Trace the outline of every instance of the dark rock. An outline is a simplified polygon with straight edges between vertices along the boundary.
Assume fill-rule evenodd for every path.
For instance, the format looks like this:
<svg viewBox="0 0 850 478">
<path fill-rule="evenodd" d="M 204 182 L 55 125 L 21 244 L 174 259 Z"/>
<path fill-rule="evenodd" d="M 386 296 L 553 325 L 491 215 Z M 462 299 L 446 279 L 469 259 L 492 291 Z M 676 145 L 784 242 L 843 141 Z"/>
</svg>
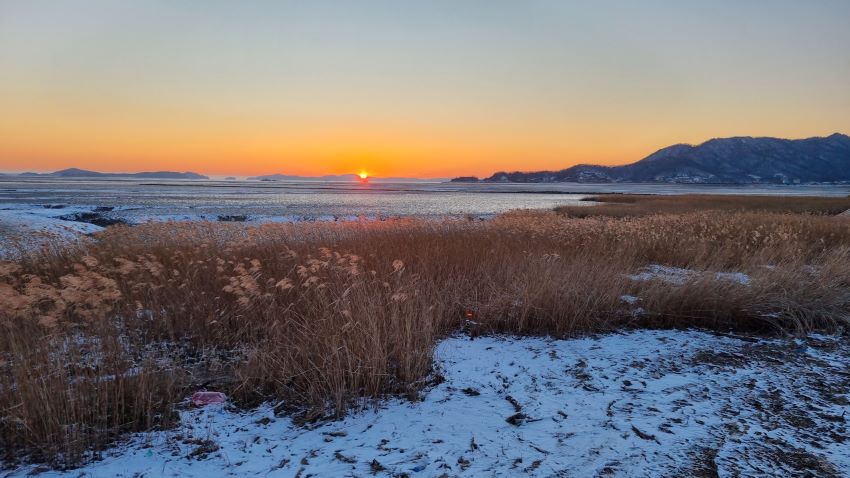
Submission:
<svg viewBox="0 0 850 478">
<path fill-rule="evenodd" d="M 218 215 L 218 221 L 225 222 L 244 222 L 248 219 L 246 215 Z"/>
<path fill-rule="evenodd" d="M 103 227 L 122 224 L 127 224 L 123 219 L 106 217 L 96 212 L 79 212 L 81 213 L 67 214 L 59 217 L 59 219 L 68 221 L 88 223 Z"/>
</svg>

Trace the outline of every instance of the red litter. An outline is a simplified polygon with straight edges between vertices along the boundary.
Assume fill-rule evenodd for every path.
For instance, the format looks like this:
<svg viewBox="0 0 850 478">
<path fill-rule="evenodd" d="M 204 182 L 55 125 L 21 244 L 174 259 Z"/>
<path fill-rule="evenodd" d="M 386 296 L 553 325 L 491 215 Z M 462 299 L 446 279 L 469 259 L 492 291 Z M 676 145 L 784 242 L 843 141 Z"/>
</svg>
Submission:
<svg viewBox="0 0 850 478">
<path fill-rule="evenodd" d="M 224 403 L 227 398 L 225 394 L 220 392 L 200 391 L 202 392 L 196 392 L 192 395 L 191 400 L 192 404 L 197 407 L 202 407 L 207 405 Z"/>
</svg>

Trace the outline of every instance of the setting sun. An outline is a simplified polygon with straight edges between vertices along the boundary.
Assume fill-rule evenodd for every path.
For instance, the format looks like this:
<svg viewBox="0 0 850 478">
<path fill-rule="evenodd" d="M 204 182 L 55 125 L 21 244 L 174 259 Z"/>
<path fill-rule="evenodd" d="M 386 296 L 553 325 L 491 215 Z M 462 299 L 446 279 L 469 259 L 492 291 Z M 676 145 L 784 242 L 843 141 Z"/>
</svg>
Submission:
<svg viewBox="0 0 850 478">
<path fill-rule="evenodd" d="M 368 178 L 368 174 L 364 171 L 361 171 L 358 175 L 361 180 L 365 180 Z"/>
</svg>

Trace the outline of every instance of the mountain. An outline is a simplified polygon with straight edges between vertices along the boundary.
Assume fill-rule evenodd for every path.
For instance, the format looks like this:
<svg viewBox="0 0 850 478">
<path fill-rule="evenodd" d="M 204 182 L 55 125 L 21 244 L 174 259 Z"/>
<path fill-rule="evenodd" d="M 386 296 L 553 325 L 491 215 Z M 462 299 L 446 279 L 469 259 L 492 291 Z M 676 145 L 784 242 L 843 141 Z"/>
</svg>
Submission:
<svg viewBox="0 0 850 478">
<path fill-rule="evenodd" d="M 775 183 L 780 184 L 850 182 L 850 137 L 837 133 L 830 136 L 794 140 L 764 137 L 737 137 L 713 139 L 698 145 L 678 144 L 664 148 L 635 163 L 619 166 L 578 165 L 559 171 L 519 172 L 499 172 L 483 180 L 489 182 L 571 182 L 594 183 L 627 182 L 692 183 L 722 184 Z"/>
<path fill-rule="evenodd" d="M 192 172 L 181 172 L 163 171 L 149 172 L 127 173 L 105 173 L 74 168 L 70 168 L 50 173 L 22 173 L 18 176 L 33 177 L 47 177 L 70 178 L 130 178 L 153 179 L 210 179 L 206 176 Z"/>
</svg>

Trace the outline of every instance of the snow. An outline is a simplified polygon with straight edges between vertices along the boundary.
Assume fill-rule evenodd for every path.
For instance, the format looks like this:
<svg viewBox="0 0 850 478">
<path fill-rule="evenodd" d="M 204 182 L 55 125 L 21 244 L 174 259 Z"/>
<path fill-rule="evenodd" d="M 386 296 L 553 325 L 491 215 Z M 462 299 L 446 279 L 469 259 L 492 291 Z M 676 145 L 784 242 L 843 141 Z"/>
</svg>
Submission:
<svg viewBox="0 0 850 478">
<path fill-rule="evenodd" d="M 646 267 L 636 274 L 628 276 L 631 279 L 637 281 L 643 281 L 658 280 L 672 284 L 681 285 L 691 279 L 696 274 L 692 270 L 655 264 Z"/>
<path fill-rule="evenodd" d="M 190 214 L 175 214 L 161 213 L 163 214 L 149 215 L 134 215 L 129 217 L 123 218 L 128 224 L 137 225 L 152 222 L 181 222 L 204 221 L 218 221 L 218 215 Z"/>
<path fill-rule="evenodd" d="M 746 274 L 740 272 L 730 273 L 722 272 L 724 273 L 716 273 L 715 277 L 720 280 L 725 280 L 737 283 L 743 285 L 749 285 L 751 281 L 750 277 Z"/>
<path fill-rule="evenodd" d="M 94 207 L 72 207 L 52 208 L 43 206 L 25 205 L 6 205 L 0 211 L 0 223 L 4 226 L 14 228 L 22 232 L 42 231 L 66 236 L 80 233 L 85 234 L 99 231 L 104 229 L 96 225 L 80 222 L 62 220 L 60 216 L 84 212 L 91 212 Z"/>
<path fill-rule="evenodd" d="M 83 234 L 88 234 L 103 230 L 101 226 L 80 222 L 63 220 L 58 216 L 92 211 L 94 207 L 67 207 L 55 208 L 38 205 L 4 205 L 0 211 L 0 258 L 13 256 L 23 249 L 35 249 L 49 240 L 71 241 Z"/>
<path fill-rule="evenodd" d="M 314 216 L 238 214 L 231 215 L 214 213 L 171 213 L 167 208 L 161 208 L 162 212 L 155 208 L 151 208 L 152 213 L 139 213 L 137 207 L 123 206 L 110 206 L 108 210 L 100 210 L 95 206 L 87 206 L 20 204 L 5 204 L 0 207 L 0 225 L 18 227 L 22 232 L 33 231 L 90 233 L 100 231 L 102 227 L 84 222 L 62 219 L 61 216 L 71 216 L 77 213 L 99 213 L 105 218 L 119 220 L 131 225 L 136 225 L 152 222 L 177 222 L 226 221 L 229 216 L 232 222 L 243 222 L 256 224 L 267 223 L 285 223 L 307 221 L 334 222 L 340 221 L 379 220 L 379 216 L 345 215 L 318 215 Z"/>
<path fill-rule="evenodd" d="M 357 221 L 362 219 L 371 220 L 377 220 L 377 216 L 365 216 L 347 215 L 343 216 L 323 215 L 312 217 L 308 217 L 293 215 L 234 215 L 230 217 L 238 217 L 238 220 L 226 221 L 227 215 L 213 214 L 171 214 L 163 213 L 154 215 L 135 215 L 122 217 L 128 224 L 137 225 L 144 224 L 150 222 L 166 222 L 170 221 L 179 222 L 190 222 L 213 221 L 232 222 L 254 224 L 307 222 L 312 221 L 325 222 Z"/>
<path fill-rule="evenodd" d="M 401 476 L 644 476 L 752 476 L 788 476 L 808 472 L 815 476 L 849 476 L 850 450 L 845 442 L 850 355 L 847 339 L 822 336 L 803 340 L 762 340 L 692 331 L 636 331 L 569 340 L 498 337 L 475 338 L 457 336 L 438 343 L 435 363 L 445 381 L 422 393 L 420 402 L 392 399 L 333 421 L 300 428 L 285 417 L 275 417 L 269 404 L 247 412 L 220 406 L 183 410 L 178 429 L 137 435 L 130 442 L 107 453 L 103 460 L 69 472 L 46 472 L 41 476 L 199 476 Z M 22 466 L 9 476 L 23 476 L 34 468 Z"/>
<path fill-rule="evenodd" d="M 88 214 L 102 220 L 118 220 L 130 225 L 136 225 L 152 222 L 176 222 L 225 221 L 229 218 L 234 222 L 256 225 L 266 223 L 288 223 L 306 221 L 330 222 L 368 220 L 378 220 L 378 216 L 339 215 L 321 215 L 308 217 L 293 215 L 269 215 L 243 214 L 229 215 L 196 213 L 188 214 L 169 213 L 167 208 L 151 208 L 152 214 L 139 214 L 139 207 L 127 206 L 113 206 L 101 207 L 88 205 L 7 203 L 0 205 L 0 259 L 17 256 L 21 251 L 34 250 L 49 242 L 60 241 L 73 241 L 83 235 L 103 231 L 103 227 L 80 220 L 74 220 L 75 214 Z"/>
<path fill-rule="evenodd" d="M 689 281 L 698 279 L 702 273 L 694 270 L 656 264 L 652 264 L 642 269 L 637 274 L 629 275 L 629 278 L 636 281 L 644 281 L 657 280 L 675 285 L 682 285 Z M 751 280 L 748 275 L 740 272 L 718 272 L 714 274 L 715 280 L 731 281 L 743 285 L 749 285 Z"/>
</svg>

